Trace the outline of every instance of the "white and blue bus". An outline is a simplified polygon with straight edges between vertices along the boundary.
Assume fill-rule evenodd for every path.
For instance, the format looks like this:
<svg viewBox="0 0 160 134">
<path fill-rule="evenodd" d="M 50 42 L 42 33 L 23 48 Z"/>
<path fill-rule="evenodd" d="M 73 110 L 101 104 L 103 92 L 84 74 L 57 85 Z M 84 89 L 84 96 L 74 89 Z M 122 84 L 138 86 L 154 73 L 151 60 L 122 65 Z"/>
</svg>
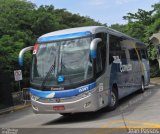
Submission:
<svg viewBox="0 0 160 134">
<path fill-rule="evenodd" d="M 23 66 L 23 56 L 25 52 L 32 50 L 33 52 L 30 82 L 30 89 L 32 108 L 35 113 L 59 113 L 63 115 L 72 114 L 70 113 L 87 112 L 96 111 L 107 106 L 110 110 L 114 110 L 118 104 L 118 100 L 138 90 L 144 92 L 145 87 L 150 83 L 150 69 L 145 44 L 122 33 L 109 28 L 101 26 L 92 26 L 88 27 L 84 27 L 67 29 L 48 33 L 38 38 L 36 45 L 22 49 L 19 55 L 19 64 Z"/>
</svg>

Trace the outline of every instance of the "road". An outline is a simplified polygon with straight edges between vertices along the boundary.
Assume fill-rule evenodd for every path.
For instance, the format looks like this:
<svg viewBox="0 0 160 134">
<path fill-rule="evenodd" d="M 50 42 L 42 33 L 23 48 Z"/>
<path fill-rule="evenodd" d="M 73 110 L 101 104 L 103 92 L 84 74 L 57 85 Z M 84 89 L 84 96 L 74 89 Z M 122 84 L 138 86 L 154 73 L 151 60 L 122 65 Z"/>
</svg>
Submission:
<svg viewBox="0 0 160 134">
<path fill-rule="evenodd" d="M 0 128 L 31 128 L 29 129 L 25 129 L 25 132 L 30 133 L 27 131 L 33 131 L 33 130 L 39 134 L 42 132 L 44 133 L 44 130 L 49 132 L 50 130 L 53 134 L 53 129 L 41 129 L 43 128 L 55 128 L 54 131 L 56 133 L 60 132 L 64 133 L 65 132 L 66 134 L 66 127 L 67 128 L 71 128 L 67 129 L 68 131 L 72 128 L 72 133 L 73 131 L 78 132 L 79 128 L 80 129 L 82 134 L 83 131 L 88 132 L 88 134 L 93 134 L 92 130 L 88 129 L 89 130 L 85 130 L 85 128 L 125 128 L 160 128 L 160 86 L 152 85 L 150 85 L 145 91 L 145 92 L 141 94 L 139 93 L 135 93 L 121 100 L 120 101 L 119 107 L 114 111 L 110 112 L 105 109 L 103 109 L 99 111 L 91 113 L 87 113 L 75 114 L 71 116 L 65 117 L 58 114 L 35 114 L 33 113 L 31 108 L 27 108 L 19 111 L 13 112 L 8 114 L 0 115 Z M 35 129 L 30 129 L 32 128 L 37 128 Z M 78 128 L 77 129 L 73 129 L 74 128 Z M 21 129 L 18 130 L 21 131 Z"/>
</svg>

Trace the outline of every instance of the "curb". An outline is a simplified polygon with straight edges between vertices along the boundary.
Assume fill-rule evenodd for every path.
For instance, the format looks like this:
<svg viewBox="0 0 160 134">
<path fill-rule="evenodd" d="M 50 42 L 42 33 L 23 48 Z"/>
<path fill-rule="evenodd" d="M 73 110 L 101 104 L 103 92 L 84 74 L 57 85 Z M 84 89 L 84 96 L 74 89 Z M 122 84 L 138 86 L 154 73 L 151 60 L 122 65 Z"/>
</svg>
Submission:
<svg viewBox="0 0 160 134">
<path fill-rule="evenodd" d="M 14 106 L 4 109 L 0 110 L 0 115 L 8 113 L 13 112 L 27 108 L 31 106 L 31 104 L 26 104 L 24 105 L 20 105 Z"/>
</svg>

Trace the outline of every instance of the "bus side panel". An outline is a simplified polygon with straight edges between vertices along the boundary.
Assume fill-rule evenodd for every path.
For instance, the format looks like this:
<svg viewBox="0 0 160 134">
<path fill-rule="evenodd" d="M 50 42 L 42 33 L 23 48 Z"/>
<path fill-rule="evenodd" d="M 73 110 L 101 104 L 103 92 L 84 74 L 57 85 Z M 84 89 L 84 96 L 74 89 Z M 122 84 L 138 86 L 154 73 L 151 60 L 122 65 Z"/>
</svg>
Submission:
<svg viewBox="0 0 160 134">
<path fill-rule="evenodd" d="M 132 92 L 136 89 L 135 84 L 135 80 L 137 80 L 133 77 L 137 76 L 134 74 L 136 73 L 135 70 L 137 65 L 135 65 L 135 62 L 130 60 L 129 51 L 129 49 L 134 49 L 134 43 L 129 40 L 114 36 L 111 35 L 110 38 L 110 55 L 109 55 L 111 59 L 113 56 L 114 61 L 111 63 L 110 64 L 110 89 L 112 88 L 113 84 L 117 84 L 118 88 L 119 98 L 126 96 Z"/>
<path fill-rule="evenodd" d="M 105 73 L 100 76 L 96 81 L 97 87 L 97 91 L 98 105 L 99 106 L 98 109 L 100 109 L 108 105 L 109 102 L 108 102 L 110 94 L 109 87 L 109 77 L 107 75 L 107 71 L 105 71 Z"/>
<path fill-rule="evenodd" d="M 142 59 L 142 65 L 144 73 L 143 75 L 144 77 L 144 82 L 145 86 L 149 85 L 150 81 L 150 71 L 148 63 L 149 65 L 149 61 L 145 60 L 147 59 Z"/>
<path fill-rule="evenodd" d="M 130 88 L 130 93 L 134 92 L 140 89 L 141 88 L 142 78 L 143 75 L 141 65 L 141 60 L 140 56 L 136 47 L 136 42 L 132 41 L 129 41 L 128 51 L 129 53 L 129 61 L 132 67 L 132 74 L 130 76 L 132 79 L 132 86 Z"/>
</svg>

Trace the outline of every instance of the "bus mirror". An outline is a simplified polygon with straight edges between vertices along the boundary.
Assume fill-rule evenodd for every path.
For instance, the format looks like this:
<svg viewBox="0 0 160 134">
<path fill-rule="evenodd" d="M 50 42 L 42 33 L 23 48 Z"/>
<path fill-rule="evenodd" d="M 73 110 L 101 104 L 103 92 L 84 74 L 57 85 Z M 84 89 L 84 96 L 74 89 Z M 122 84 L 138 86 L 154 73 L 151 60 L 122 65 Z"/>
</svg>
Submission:
<svg viewBox="0 0 160 134">
<path fill-rule="evenodd" d="M 95 59 L 97 55 L 96 53 L 97 49 L 97 44 L 103 40 L 100 38 L 96 38 L 92 40 L 90 47 L 90 55 L 91 59 Z"/>
<path fill-rule="evenodd" d="M 20 66 L 23 66 L 23 58 L 24 52 L 25 54 L 28 50 L 29 51 L 33 50 L 33 46 L 29 46 L 31 47 L 27 47 L 21 50 L 19 54 L 19 58 L 18 61 Z"/>
</svg>

